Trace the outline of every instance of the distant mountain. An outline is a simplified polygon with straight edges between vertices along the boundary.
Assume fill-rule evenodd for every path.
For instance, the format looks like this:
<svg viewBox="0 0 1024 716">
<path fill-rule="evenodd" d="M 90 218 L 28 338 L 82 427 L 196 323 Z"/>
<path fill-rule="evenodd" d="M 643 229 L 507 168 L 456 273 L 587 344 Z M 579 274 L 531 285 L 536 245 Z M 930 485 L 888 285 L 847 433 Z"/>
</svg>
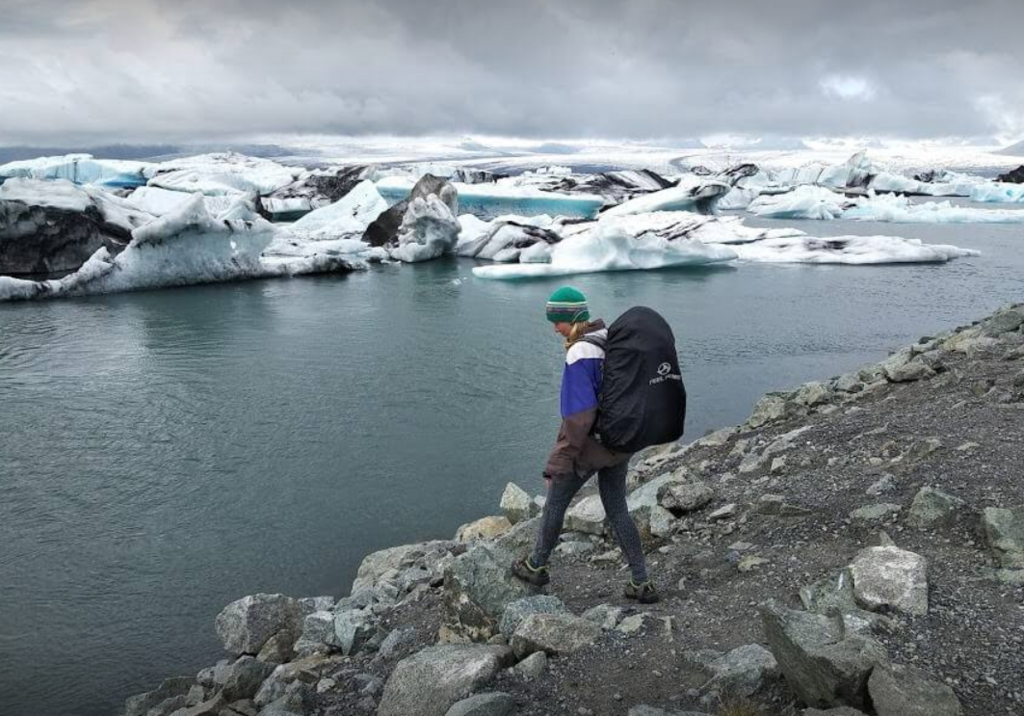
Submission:
<svg viewBox="0 0 1024 716">
<path fill-rule="evenodd" d="M 1022 141 L 996 152 L 996 154 L 1014 156 L 1019 156 L 1024 157 L 1024 141 Z"/>
</svg>

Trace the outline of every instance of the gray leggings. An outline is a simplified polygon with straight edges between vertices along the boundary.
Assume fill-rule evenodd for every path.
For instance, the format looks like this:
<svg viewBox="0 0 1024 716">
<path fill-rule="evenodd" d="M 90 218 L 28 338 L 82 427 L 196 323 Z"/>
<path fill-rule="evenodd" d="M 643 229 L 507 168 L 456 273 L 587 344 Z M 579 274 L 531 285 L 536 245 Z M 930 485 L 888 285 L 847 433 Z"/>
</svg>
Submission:
<svg viewBox="0 0 1024 716">
<path fill-rule="evenodd" d="M 639 583 L 647 581 L 646 566 L 639 533 L 636 526 L 628 512 L 626 498 L 626 476 L 628 468 L 628 460 L 597 471 L 600 497 L 608 519 L 612 526 L 620 546 L 630 565 L 633 581 Z M 552 550 L 556 545 L 563 526 L 564 517 L 573 497 L 595 472 L 591 471 L 582 475 L 570 475 L 552 478 L 541 520 L 541 524 L 531 562 L 534 566 L 539 567 L 547 564 Z"/>
</svg>

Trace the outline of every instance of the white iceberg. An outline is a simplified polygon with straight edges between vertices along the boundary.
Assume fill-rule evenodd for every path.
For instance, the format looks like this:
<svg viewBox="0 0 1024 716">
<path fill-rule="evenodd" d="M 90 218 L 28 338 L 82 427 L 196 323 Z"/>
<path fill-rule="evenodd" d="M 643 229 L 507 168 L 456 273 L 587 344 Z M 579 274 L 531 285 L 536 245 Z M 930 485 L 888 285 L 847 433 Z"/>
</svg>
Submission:
<svg viewBox="0 0 1024 716">
<path fill-rule="evenodd" d="M 116 160 L 96 159 L 90 154 L 72 154 L 68 155 L 44 157 L 28 160 L 15 161 L 0 165 L 0 184 L 4 179 L 17 177 L 41 180 L 63 179 L 78 184 L 93 184 L 112 187 L 129 187 L 140 186 L 146 183 L 146 172 L 156 165 L 147 162 Z"/>
<path fill-rule="evenodd" d="M 761 217 L 781 219 L 802 219 L 831 220 L 841 217 L 849 202 L 844 195 L 838 194 L 827 188 L 810 185 L 801 185 L 790 191 L 782 193 L 763 194 L 749 204 L 746 211 Z"/>
<path fill-rule="evenodd" d="M 669 240 L 649 232 L 636 237 L 614 222 L 601 222 L 590 231 L 568 237 L 552 248 L 549 263 L 525 263 L 506 265 L 474 267 L 473 272 L 476 277 L 488 279 L 515 279 L 610 271 L 647 270 L 669 267 L 696 266 L 726 262 L 735 259 L 737 255 L 731 248 L 723 245 L 709 245 L 697 240 L 685 239 Z"/>
<path fill-rule="evenodd" d="M 129 204 L 154 216 L 162 216 L 179 210 L 192 201 L 194 194 L 181 191 L 173 191 L 152 186 L 143 186 L 136 189 L 124 200 Z M 204 201 L 208 210 L 211 215 L 217 216 L 229 210 L 240 195 L 222 195 L 218 196 L 204 196 Z"/>
<path fill-rule="evenodd" d="M 1024 203 L 1024 184 L 1019 184 L 1000 182 L 987 182 L 987 183 L 975 185 L 970 192 L 970 199 L 977 202 L 994 203 Z"/>
<path fill-rule="evenodd" d="M 146 170 L 149 185 L 166 189 L 190 193 L 198 192 L 212 196 L 228 194 L 268 194 L 295 181 L 308 172 L 305 168 L 287 167 L 269 160 L 229 152 L 200 155 L 151 165 Z"/>
<path fill-rule="evenodd" d="M 873 178 L 869 187 L 876 192 L 909 194 L 913 195 L 963 197 L 970 196 L 976 186 L 982 183 L 988 183 L 983 178 L 974 176 L 949 172 L 936 172 L 941 181 L 926 182 L 887 172 L 881 172 Z"/>
<path fill-rule="evenodd" d="M 741 261 L 776 263 L 845 264 L 861 265 L 876 264 L 945 262 L 957 257 L 976 256 L 979 252 L 948 245 L 923 244 L 920 240 L 880 235 L 876 236 L 848 236 L 822 237 L 796 236 L 784 238 L 768 238 L 749 243 L 732 246 Z"/>
<path fill-rule="evenodd" d="M 624 202 L 603 212 L 603 216 L 614 217 L 668 211 L 689 211 L 695 209 L 703 213 L 713 213 L 716 202 L 730 192 L 732 188 L 727 182 L 712 180 L 691 174 L 684 176 L 676 186 L 639 196 Z"/>
<path fill-rule="evenodd" d="M 458 218 L 461 227 L 456 252 L 460 256 L 503 262 L 536 262 L 549 260 L 552 246 L 560 241 L 561 237 L 557 231 L 560 224 L 549 216 L 522 217 L 513 215 L 499 217 L 489 222 L 483 221 L 472 215 L 463 215 Z"/>
<path fill-rule="evenodd" d="M 425 197 L 414 197 L 407 207 L 397 236 L 398 246 L 387 250 L 391 257 L 404 262 L 418 262 L 437 258 L 454 250 L 461 226 L 448 205 L 435 194 L 430 194 Z"/>
<path fill-rule="evenodd" d="M 454 183 L 462 211 L 490 219 L 505 214 L 528 216 L 544 214 L 588 218 L 593 218 L 604 204 L 604 198 L 591 194 L 564 194 L 546 191 L 532 186 L 519 186 L 500 183 L 474 184 Z M 405 176 L 385 177 L 377 183 L 378 192 L 392 204 L 408 197 L 415 183 L 413 179 Z"/>
<path fill-rule="evenodd" d="M 383 199 L 372 181 L 364 180 L 358 184 L 347 194 L 335 203 L 312 211 L 290 225 L 289 229 L 292 233 L 301 235 L 311 240 L 329 240 L 362 235 L 366 228 L 388 208 L 387 202 Z"/>
<path fill-rule="evenodd" d="M 913 202 L 909 198 L 894 194 L 876 195 L 872 192 L 860 197 L 847 197 L 822 187 L 800 186 L 787 193 L 761 196 L 750 204 L 747 210 L 751 213 L 765 218 L 830 220 L 839 219 L 902 223 L 1024 223 L 1024 212 L 1010 209 L 989 209 L 956 206 L 949 202 Z"/>
<path fill-rule="evenodd" d="M 260 255 L 273 238 L 273 226 L 267 221 L 240 221 L 218 220 L 210 216 L 201 196 L 196 195 L 179 210 L 135 229 L 130 244 L 114 258 L 105 248 L 100 249 L 77 271 L 59 280 L 43 281 L 27 281 L 7 278 L 0 280 L 0 299 L 70 296 L 212 282 L 267 275 L 268 271 L 260 261 Z"/>
<path fill-rule="evenodd" d="M 0 277 L 0 301 L 62 296 L 75 296 L 255 278 L 353 270 L 363 266 L 349 255 L 337 252 L 335 246 L 318 246 L 318 250 L 283 251 L 265 258 L 264 252 L 275 238 L 275 226 L 254 214 L 251 204 L 238 200 L 222 217 L 212 218 L 201 195 L 196 194 L 181 208 L 134 230 L 130 244 L 115 257 L 105 248 L 100 249 L 78 270 L 59 280 L 37 281 Z M 229 215 L 248 217 L 234 220 Z"/>
</svg>

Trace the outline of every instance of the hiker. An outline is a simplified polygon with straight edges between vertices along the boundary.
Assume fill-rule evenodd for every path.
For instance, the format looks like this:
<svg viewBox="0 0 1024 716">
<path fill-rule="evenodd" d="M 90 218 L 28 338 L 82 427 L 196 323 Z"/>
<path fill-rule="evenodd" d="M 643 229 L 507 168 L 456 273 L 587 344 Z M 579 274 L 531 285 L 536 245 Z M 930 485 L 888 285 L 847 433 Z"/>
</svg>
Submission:
<svg viewBox="0 0 1024 716">
<path fill-rule="evenodd" d="M 547 486 L 547 497 L 541 518 L 541 525 L 532 555 L 514 562 L 511 569 L 515 576 L 535 586 L 543 586 L 550 581 L 548 559 L 561 534 L 565 514 L 575 494 L 597 472 L 601 502 L 632 572 L 624 596 L 646 604 L 658 601 L 659 597 L 654 585 L 648 577 L 639 531 L 628 512 L 626 498 L 626 476 L 631 452 L 616 452 L 602 445 L 593 434 L 602 386 L 606 343 L 609 333 L 601 319 L 591 321 L 585 296 L 575 288 L 563 287 L 553 293 L 546 305 L 546 318 L 554 324 L 554 330 L 565 339 L 566 356 L 561 389 L 561 427 L 543 473 Z"/>
</svg>

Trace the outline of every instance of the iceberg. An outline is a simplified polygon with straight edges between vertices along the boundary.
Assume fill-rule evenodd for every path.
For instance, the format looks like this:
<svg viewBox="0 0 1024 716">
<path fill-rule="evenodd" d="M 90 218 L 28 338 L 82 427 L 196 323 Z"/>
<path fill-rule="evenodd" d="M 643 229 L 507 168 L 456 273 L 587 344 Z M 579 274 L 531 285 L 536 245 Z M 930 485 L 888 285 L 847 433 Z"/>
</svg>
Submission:
<svg viewBox="0 0 1024 716">
<path fill-rule="evenodd" d="M 975 185 L 972 189 L 969 196 L 972 201 L 987 203 L 1024 203 L 1024 184 L 997 182 L 987 182 L 987 183 Z"/>
<path fill-rule="evenodd" d="M 711 245 L 692 239 L 668 240 L 650 232 L 635 237 L 614 222 L 602 222 L 591 231 L 566 238 L 552 249 L 549 263 L 525 263 L 506 265 L 473 267 L 473 275 L 485 279 L 519 279 L 611 271 L 646 270 L 685 266 L 700 266 L 725 262 L 735 259 L 737 255 L 729 246 Z"/>
<path fill-rule="evenodd" d="M 979 252 L 948 245 L 923 244 L 920 240 L 880 235 L 876 236 L 841 236 L 822 238 L 803 236 L 783 238 L 768 238 L 732 247 L 740 260 L 752 262 L 873 265 L 877 264 L 945 262 L 958 257 L 977 256 Z"/>
<path fill-rule="evenodd" d="M 851 204 L 844 196 L 829 189 L 812 185 L 801 185 L 788 192 L 773 194 L 763 194 L 749 204 L 746 211 L 761 217 L 781 219 L 801 219 L 832 220 L 842 216 L 844 209 Z"/>
<path fill-rule="evenodd" d="M 605 203 L 602 197 L 590 194 L 560 194 L 533 187 L 498 183 L 494 184 L 475 184 L 453 183 L 458 194 L 460 207 L 465 212 L 489 219 L 505 214 L 528 216 L 543 214 L 593 218 Z M 413 187 L 413 181 L 407 177 L 398 176 L 384 178 L 377 182 L 377 189 L 383 197 L 391 203 L 400 201 L 408 197 Z"/>
<path fill-rule="evenodd" d="M 875 195 L 872 191 L 861 197 L 845 197 L 822 187 L 800 186 L 785 194 L 762 195 L 748 206 L 748 212 L 762 217 L 781 219 L 806 219 L 825 220 L 840 219 L 902 223 L 1024 223 L 1024 212 L 1008 209 L 1004 210 L 954 206 L 949 201 L 913 203 L 909 198 L 895 194 Z"/>
<path fill-rule="evenodd" d="M 449 206 L 436 194 L 430 194 L 425 197 L 415 196 L 409 203 L 398 231 L 397 238 L 398 246 L 390 249 L 389 253 L 392 258 L 406 262 L 419 262 L 436 258 L 453 251 L 457 242 L 460 226 Z"/>
<path fill-rule="evenodd" d="M 373 168 L 363 165 L 310 171 L 294 181 L 260 198 L 258 209 L 264 217 L 276 221 L 293 221 L 312 211 L 334 203 L 344 198 L 354 187 L 374 173 Z"/>
<path fill-rule="evenodd" d="M 212 196 L 228 194 L 270 194 L 307 174 L 307 170 L 303 168 L 286 167 L 270 160 L 251 157 L 231 152 L 200 155 L 151 165 L 146 170 L 149 186 L 190 193 L 198 192 Z"/>
<path fill-rule="evenodd" d="M 101 246 L 116 255 L 129 244 L 133 230 L 153 220 L 153 215 L 139 210 L 125 200 L 95 187 L 76 185 L 65 179 L 49 180 L 13 178 L 0 185 L 0 274 L 57 274 L 77 271 Z"/>
<path fill-rule="evenodd" d="M 196 195 L 179 210 L 133 230 L 130 244 L 115 257 L 105 247 L 98 250 L 75 272 L 59 280 L 29 281 L 8 278 L 0 279 L 0 300 L 61 296 L 74 296 L 221 281 L 267 275 L 268 271 L 261 262 L 260 255 L 273 238 L 273 226 L 261 219 L 254 222 L 218 220 L 210 216 L 201 196 Z"/>
<path fill-rule="evenodd" d="M 220 218 L 211 216 L 202 195 L 196 194 L 181 208 L 133 230 L 130 244 L 115 256 L 102 246 L 75 272 L 56 280 L 36 281 L 0 276 L 0 301 L 95 294 L 256 278 L 357 270 L 366 266 L 348 254 L 341 245 L 308 243 L 306 247 L 279 247 L 278 251 L 263 256 L 277 236 L 273 225 L 257 215 L 251 203 L 239 199 Z"/>
<path fill-rule="evenodd" d="M 555 222 L 551 217 L 544 215 L 532 217 L 504 216 L 487 223 L 472 215 L 464 215 L 458 219 L 461 227 L 456 253 L 461 256 L 501 262 L 529 262 L 548 261 L 551 247 L 563 238 L 551 228 Z"/>
<path fill-rule="evenodd" d="M 183 191 L 173 191 L 152 186 L 143 186 L 136 189 L 126 197 L 125 201 L 131 205 L 154 216 L 162 216 L 179 210 L 191 201 L 194 195 Z M 228 211 L 240 195 L 221 195 L 219 196 L 205 196 L 204 201 L 210 214 L 216 216 Z"/>
<path fill-rule="evenodd" d="M 354 235 L 361 237 L 369 225 L 388 209 L 388 204 L 381 196 L 372 181 L 364 180 L 357 184 L 343 197 L 330 205 L 314 210 L 290 225 L 289 229 L 292 233 L 301 235 L 310 240 L 318 241 L 337 239 Z"/>
<path fill-rule="evenodd" d="M 14 161 L 0 166 L 0 185 L 7 179 L 15 177 L 42 180 L 53 180 L 62 179 L 77 184 L 94 184 L 106 187 L 134 187 L 144 185 L 147 181 L 146 174 L 154 165 L 150 163 L 134 161 L 96 159 L 90 154 L 69 154 L 71 155 L 43 157 L 30 160 Z"/>
<path fill-rule="evenodd" d="M 716 202 L 732 190 L 732 186 L 727 182 L 714 179 L 710 180 L 693 174 L 685 175 L 676 186 L 636 197 L 603 212 L 603 216 L 614 217 L 663 211 L 697 210 L 702 213 L 713 213 Z"/>
</svg>

